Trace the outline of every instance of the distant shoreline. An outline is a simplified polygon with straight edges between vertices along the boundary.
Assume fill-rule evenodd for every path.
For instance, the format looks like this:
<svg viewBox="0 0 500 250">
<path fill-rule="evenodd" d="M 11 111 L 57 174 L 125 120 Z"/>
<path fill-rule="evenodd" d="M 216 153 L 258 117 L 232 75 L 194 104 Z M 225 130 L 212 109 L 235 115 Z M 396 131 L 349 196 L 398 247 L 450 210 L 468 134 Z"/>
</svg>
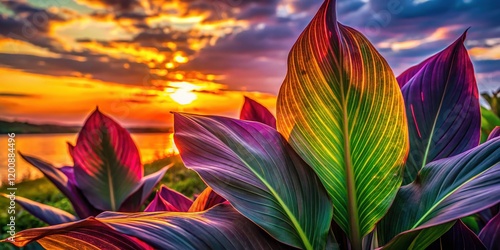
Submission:
<svg viewBox="0 0 500 250">
<path fill-rule="evenodd" d="M 0 120 L 0 135 L 9 133 L 24 134 L 64 134 L 77 133 L 81 130 L 81 126 L 70 126 L 50 124 L 35 124 L 24 122 L 18 122 L 16 121 L 12 122 Z M 162 128 L 132 127 L 130 128 L 125 128 L 131 133 L 139 134 L 164 133 L 172 133 L 174 129 L 170 128 Z"/>
</svg>

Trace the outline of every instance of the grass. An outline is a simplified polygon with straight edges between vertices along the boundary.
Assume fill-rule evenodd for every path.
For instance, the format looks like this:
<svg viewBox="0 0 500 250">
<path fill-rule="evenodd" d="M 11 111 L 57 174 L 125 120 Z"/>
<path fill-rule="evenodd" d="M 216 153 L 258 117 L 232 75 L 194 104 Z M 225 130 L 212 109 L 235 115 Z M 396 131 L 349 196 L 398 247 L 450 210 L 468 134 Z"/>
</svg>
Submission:
<svg viewBox="0 0 500 250">
<path fill-rule="evenodd" d="M 157 188 L 162 184 L 180 192 L 191 198 L 196 194 L 201 193 L 206 186 L 194 171 L 185 168 L 179 156 L 172 156 L 163 159 L 157 160 L 144 166 L 145 171 L 145 175 L 150 174 L 173 162 L 174 164 L 166 173 Z M 27 181 L 16 184 L 17 191 L 16 195 L 64 210 L 70 213 L 74 214 L 73 208 L 68 199 L 46 178 Z M 39 220 L 17 205 L 16 210 L 16 233 L 26 229 L 46 226 L 48 225 Z M 9 199 L 0 196 L 0 206 L 3 210 L 0 210 L 0 226 L 2 229 L 1 240 L 8 237 L 6 224 L 10 215 L 6 212 L 9 205 Z M 0 244 L 0 249 L 13 249 L 10 244 Z M 0 193 L 8 193 L 6 187 L 0 187 Z M 154 197 L 154 191 L 150 196 L 146 204 Z"/>
</svg>

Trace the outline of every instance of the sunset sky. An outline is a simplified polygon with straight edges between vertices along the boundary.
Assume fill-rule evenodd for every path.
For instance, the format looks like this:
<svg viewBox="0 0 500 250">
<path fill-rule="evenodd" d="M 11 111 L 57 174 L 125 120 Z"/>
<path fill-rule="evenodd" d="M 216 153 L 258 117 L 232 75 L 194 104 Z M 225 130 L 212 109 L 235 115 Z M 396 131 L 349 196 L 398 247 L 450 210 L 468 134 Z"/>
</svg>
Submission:
<svg viewBox="0 0 500 250">
<path fill-rule="evenodd" d="M 246 95 L 259 101 L 274 111 L 276 95 L 286 73 L 286 57 L 292 45 L 320 6 L 322 0 L 14 0 L 0 0 L 0 118 L 41 123 L 79 124 L 96 107 L 128 126 L 170 126 L 172 117 L 169 111 L 179 111 L 204 114 L 237 115 Z M 480 92 L 500 88 L 500 0 L 339 0 L 338 8 L 339 21 L 364 33 L 386 58 L 396 74 L 447 46 L 470 27 L 466 44 L 475 66 Z"/>
</svg>

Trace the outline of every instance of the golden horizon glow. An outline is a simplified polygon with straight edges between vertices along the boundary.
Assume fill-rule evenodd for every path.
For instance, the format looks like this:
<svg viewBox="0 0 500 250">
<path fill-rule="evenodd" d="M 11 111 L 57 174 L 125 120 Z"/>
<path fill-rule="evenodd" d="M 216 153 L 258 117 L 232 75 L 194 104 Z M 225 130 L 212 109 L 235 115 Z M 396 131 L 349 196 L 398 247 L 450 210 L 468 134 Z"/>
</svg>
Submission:
<svg viewBox="0 0 500 250">
<path fill-rule="evenodd" d="M 172 126 L 172 118 L 171 111 L 179 111 L 211 115 L 220 115 L 238 118 L 244 100 L 243 95 L 256 100 L 275 112 L 276 96 L 259 92 L 233 91 L 224 90 L 226 86 L 221 84 L 207 81 L 187 82 L 167 82 L 165 87 L 161 90 L 144 86 L 133 86 L 95 80 L 88 76 L 78 75 L 62 77 L 29 73 L 18 70 L 0 68 L 0 73 L 4 84 L 0 85 L 0 92 L 16 94 L 20 97 L 8 96 L 0 96 L 0 106 L 2 110 L 1 119 L 24 121 L 39 123 L 51 123 L 77 125 L 82 124 L 87 116 L 98 106 L 100 110 L 114 118 L 124 126 L 148 126 L 157 127 Z"/>
</svg>

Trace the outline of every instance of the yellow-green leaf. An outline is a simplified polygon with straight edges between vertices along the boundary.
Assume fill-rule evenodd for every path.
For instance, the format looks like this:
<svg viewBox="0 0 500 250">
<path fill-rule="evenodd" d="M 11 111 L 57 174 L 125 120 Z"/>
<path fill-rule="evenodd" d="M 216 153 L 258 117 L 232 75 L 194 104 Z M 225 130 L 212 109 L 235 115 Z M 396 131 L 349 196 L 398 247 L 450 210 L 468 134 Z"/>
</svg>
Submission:
<svg viewBox="0 0 500 250">
<path fill-rule="evenodd" d="M 277 110 L 278 120 L 278 129 L 298 152 L 316 171 L 327 190 L 334 204 L 334 219 L 349 236 L 355 249 L 361 238 L 372 230 L 388 209 L 402 181 L 402 168 L 408 152 L 408 134 L 403 99 L 397 82 L 388 64 L 363 35 L 351 28 L 336 22 L 335 1 L 327 0 L 293 47 L 289 57 L 288 73 L 279 93 Z"/>
</svg>

